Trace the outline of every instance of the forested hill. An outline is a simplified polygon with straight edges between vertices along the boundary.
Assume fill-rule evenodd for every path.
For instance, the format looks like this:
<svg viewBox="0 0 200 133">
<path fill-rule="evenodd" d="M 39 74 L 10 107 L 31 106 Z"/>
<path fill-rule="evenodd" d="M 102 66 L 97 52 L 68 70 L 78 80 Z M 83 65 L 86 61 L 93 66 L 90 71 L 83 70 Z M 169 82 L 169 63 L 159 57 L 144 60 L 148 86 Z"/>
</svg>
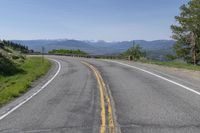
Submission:
<svg viewBox="0 0 200 133">
<path fill-rule="evenodd" d="M 9 48 L 10 49 L 21 52 L 22 53 L 28 53 L 29 49 L 28 51 L 28 46 L 23 45 L 16 43 L 15 43 L 11 41 L 7 41 L 5 40 L 1 41 L 0 39 L 0 48 L 5 50 Z"/>
</svg>

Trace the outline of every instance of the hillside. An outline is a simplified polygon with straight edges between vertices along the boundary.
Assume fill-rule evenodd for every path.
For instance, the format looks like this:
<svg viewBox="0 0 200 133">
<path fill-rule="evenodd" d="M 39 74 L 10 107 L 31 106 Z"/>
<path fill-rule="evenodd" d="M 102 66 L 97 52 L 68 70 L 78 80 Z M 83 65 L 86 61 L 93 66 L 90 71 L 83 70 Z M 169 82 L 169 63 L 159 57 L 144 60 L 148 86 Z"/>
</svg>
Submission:
<svg viewBox="0 0 200 133">
<path fill-rule="evenodd" d="M 125 51 L 132 46 L 133 42 L 133 41 L 110 42 L 102 41 L 87 41 L 75 40 L 61 39 L 59 40 L 14 40 L 14 42 L 20 43 L 27 46 L 35 51 L 41 51 L 41 47 L 43 46 L 45 47 L 45 51 L 47 52 L 54 49 L 79 49 L 85 51 L 90 54 L 95 55 L 115 54 L 117 54 Z M 174 41 L 172 40 L 157 40 L 153 41 L 137 40 L 133 40 L 137 43 L 146 51 L 147 51 L 148 56 L 153 58 L 158 57 L 164 56 L 164 55 L 173 53 L 172 48 Z"/>
<path fill-rule="evenodd" d="M 23 54 L 28 52 L 28 47 L 15 43 L 8 41 L 0 41 L 0 107 L 11 100 L 19 96 L 23 93 L 27 91 L 33 81 L 35 80 L 46 73 L 49 69 L 51 65 L 50 61 L 46 59 L 43 60 L 41 57 L 27 57 Z"/>
<path fill-rule="evenodd" d="M 20 70 L 18 66 L 20 64 L 24 62 L 25 58 L 25 55 L 24 57 L 23 53 L 27 53 L 28 51 L 28 47 L 24 46 L 22 46 L 22 45 L 7 41 L 0 41 L 0 75 L 11 75 L 20 71 Z"/>
</svg>

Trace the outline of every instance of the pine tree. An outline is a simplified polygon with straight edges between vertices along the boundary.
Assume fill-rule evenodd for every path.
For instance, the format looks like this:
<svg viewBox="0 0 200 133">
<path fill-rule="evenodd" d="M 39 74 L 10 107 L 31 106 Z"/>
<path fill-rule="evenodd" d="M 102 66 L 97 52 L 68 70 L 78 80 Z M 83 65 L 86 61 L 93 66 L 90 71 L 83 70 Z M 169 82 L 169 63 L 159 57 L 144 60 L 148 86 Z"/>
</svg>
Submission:
<svg viewBox="0 0 200 133">
<path fill-rule="evenodd" d="M 177 57 L 181 57 L 182 58 L 186 61 L 195 65 L 196 65 L 199 60 L 200 62 L 200 0 L 192 0 L 185 5 L 180 6 L 180 15 L 175 17 L 176 21 L 180 24 L 176 25 L 172 25 L 171 28 L 173 32 L 173 34 L 172 38 L 176 40 L 176 44 L 174 45 L 174 49 L 177 55 Z"/>
</svg>

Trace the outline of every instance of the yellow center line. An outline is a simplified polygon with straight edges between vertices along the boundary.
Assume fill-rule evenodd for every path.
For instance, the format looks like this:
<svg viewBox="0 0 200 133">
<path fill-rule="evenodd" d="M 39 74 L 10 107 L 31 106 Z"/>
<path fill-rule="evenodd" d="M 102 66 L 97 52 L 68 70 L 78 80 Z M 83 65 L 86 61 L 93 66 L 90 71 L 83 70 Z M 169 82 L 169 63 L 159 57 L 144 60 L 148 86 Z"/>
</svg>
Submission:
<svg viewBox="0 0 200 133">
<path fill-rule="evenodd" d="M 86 65 L 90 68 L 92 69 L 95 74 L 96 78 L 98 82 L 98 84 L 100 88 L 98 89 L 100 89 L 100 93 L 101 105 L 101 124 L 100 133 L 105 133 L 106 129 L 105 131 L 106 127 L 106 121 L 105 106 L 104 97 L 102 85 L 100 82 L 100 79 L 96 71 L 93 66 L 92 66 L 89 64 L 85 62 L 81 62 Z"/>
<path fill-rule="evenodd" d="M 110 97 L 109 97 L 105 83 L 102 77 L 98 71 L 97 72 L 101 80 L 103 85 L 104 91 L 106 94 L 106 98 L 108 106 L 108 113 L 109 127 L 109 132 L 111 133 L 115 133 L 114 124 L 113 114 L 111 102 Z"/>
<path fill-rule="evenodd" d="M 106 129 L 105 126 L 106 128 L 106 116 L 105 109 L 104 94 L 105 92 L 106 101 L 108 106 L 106 107 L 108 107 L 107 111 L 108 109 L 108 117 L 109 129 L 109 133 L 115 133 L 115 129 L 113 115 L 112 107 L 110 97 L 109 97 L 105 83 L 99 71 L 93 66 L 88 63 L 84 62 L 81 62 L 86 65 L 90 68 L 92 69 L 95 74 L 96 78 L 97 79 L 100 91 L 101 103 L 101 122 L 102 120 L 101 126 L 100 133 L 105 133 Z"/>
</svg>

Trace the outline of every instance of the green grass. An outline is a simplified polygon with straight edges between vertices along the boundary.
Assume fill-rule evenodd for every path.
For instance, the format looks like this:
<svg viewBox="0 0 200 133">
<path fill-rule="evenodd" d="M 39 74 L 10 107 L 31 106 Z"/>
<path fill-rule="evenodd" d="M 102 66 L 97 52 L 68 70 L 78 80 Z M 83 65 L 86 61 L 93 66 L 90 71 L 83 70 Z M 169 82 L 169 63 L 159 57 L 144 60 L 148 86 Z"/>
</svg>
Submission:
<svg viewBox="0 0 200 133">
<path fill-rule="evenodd" d="M 1 106 L 7 103 L 27 91 L 33 81 L 35 80 L 46 73 L 49 69 L 51 66 L 51 64 L 49 60 L 45 59 L 43 63 L 41 57 L 29 57 L 23 62 L 25 63 L 20 64 L 19 67 L 20 68 L 24 71 L 23 72 L 15 74 L 11 76 L 4 76 L 0 75 L 0 106 Z"/>
<path fill-rule="evenodd" d="M 190 64 L 178 62 L 165 62 L 150 60 L 142 60 L 138 62 L 140 62 L 145 63 L 158 65 L 170 67 L 177 68 L 186 69 L 191 70 L 200 71 L 200 66 L 197 66 Z"/>
</svg>

